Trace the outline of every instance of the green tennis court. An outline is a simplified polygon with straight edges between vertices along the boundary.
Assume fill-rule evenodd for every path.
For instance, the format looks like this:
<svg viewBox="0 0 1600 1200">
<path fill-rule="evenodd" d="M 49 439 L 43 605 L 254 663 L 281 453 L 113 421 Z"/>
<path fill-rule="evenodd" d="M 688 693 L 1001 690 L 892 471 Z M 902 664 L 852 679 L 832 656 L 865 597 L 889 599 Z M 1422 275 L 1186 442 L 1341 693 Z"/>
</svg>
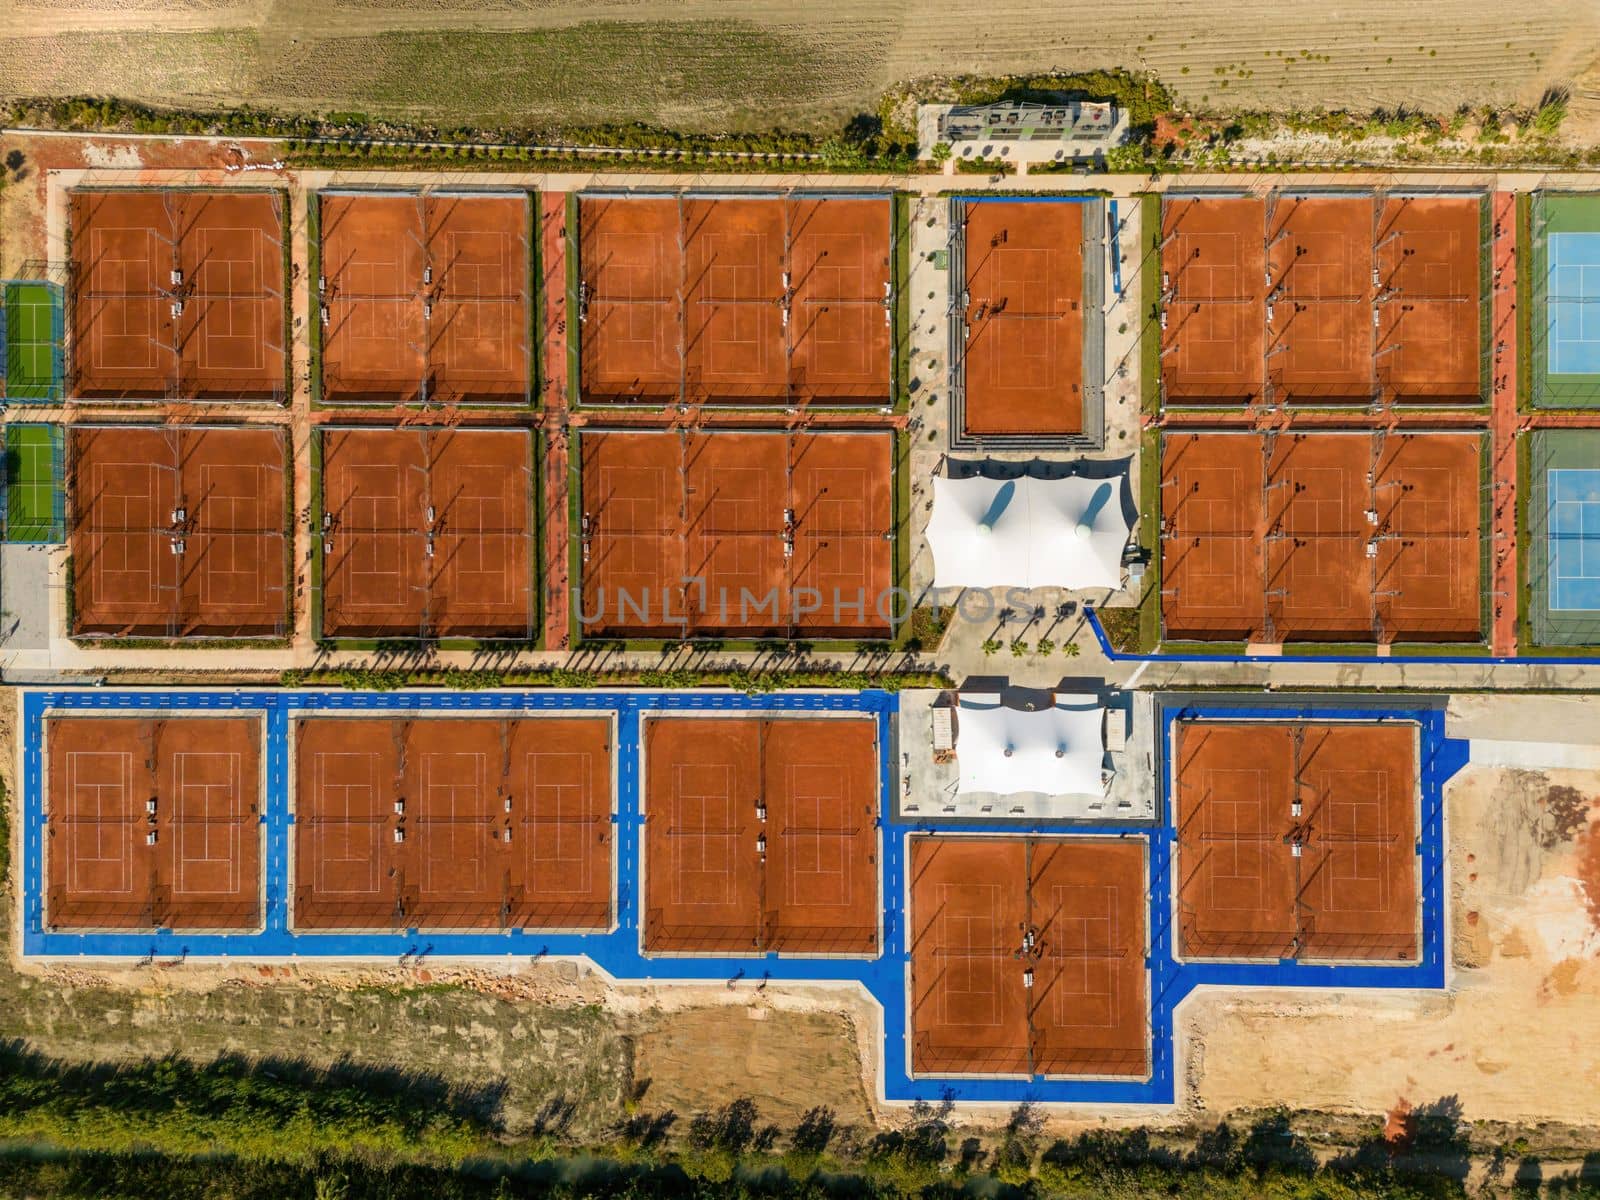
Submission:
<svg viewBox="0 0 1600 1200">
<path fill-rule="evenodd" d="M 1600 409 L 1600 195 L 1540 191 L 1534 194 L 1530 212 L 1532 247 L 1531 294 L 1533 309 L 1527 327 L 1532 336 L 1532 400 L 1536 408 Z"/>
<path fill-rule="evenodd" d="M 5 429 L 5 513 L 5 540 L 9 542 L 58 542 L 64 539 L 64 508 L 62 439 L 58 428 L 46 425 L 11 425 Z"/>
<path fill-rule="evenodd" d="M 64 373 L 62 366 L 63 305 L 60 290 L 50 283 L 32 281 L 7 281 L 3 290 L 5 366 L 5 397 L 12 402 L 53 402 L 61 399 Z"/>
<path fill-rule="evenodd" d="M 1597 550 L 1596 488 L 1600 483 L 1595 465 L 1600 462 L 1600 429 L 1539 429 L 1531 435 L 1524 485 L 1528 537 L 1524 568 L 1528 594 L 1527 613 L 1533 644 L 1545 647 L 1600 647 L 1600 585 L 1589 580 L 1600 574 Z"/>
</svg>

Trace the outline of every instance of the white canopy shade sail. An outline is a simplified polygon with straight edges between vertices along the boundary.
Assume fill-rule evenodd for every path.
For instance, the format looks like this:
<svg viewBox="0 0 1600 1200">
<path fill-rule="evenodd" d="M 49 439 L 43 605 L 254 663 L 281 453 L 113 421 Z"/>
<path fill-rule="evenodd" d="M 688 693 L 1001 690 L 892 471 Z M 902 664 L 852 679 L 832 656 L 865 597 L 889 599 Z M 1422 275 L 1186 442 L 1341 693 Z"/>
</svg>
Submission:
<svg viewBox="0 0 1600 1200">
<path fill-rule="evenodd" d="M 1097 795 L 1105 792 L 1102 774 L 1104 710 L 1092 696 L 1058 698 L 1053 708 L 1029 712 L 1003 706 L 998 699 L 959 699 L 956 751 L 959 768 L 958 791 L 1005 795 L 1034 792 L 1047 795 Z"/>
<path fill-rule="evenodd" d="M 962 479 L 933 478 L 934 506 L 926 534 L 935 562 L 934 586 L 988 589 L 999 587 L 1087 589 L 1120 587 L 1122 555 L 1130 533 L 1121 502 L 1122 477 L 1099 479 L 1074 476 L 1049 481 L 1027 477 L 1007 481 L 976 476 Z"/>
</svg>

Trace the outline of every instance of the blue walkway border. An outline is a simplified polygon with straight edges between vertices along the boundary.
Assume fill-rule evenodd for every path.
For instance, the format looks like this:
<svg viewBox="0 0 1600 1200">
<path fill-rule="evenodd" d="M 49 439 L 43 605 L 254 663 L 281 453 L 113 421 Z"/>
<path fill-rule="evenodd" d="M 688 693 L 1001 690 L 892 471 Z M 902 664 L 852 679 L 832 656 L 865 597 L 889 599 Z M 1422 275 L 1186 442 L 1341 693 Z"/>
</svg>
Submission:
<svg viewBox="0 0 1600 1200">
<path fill-rule="evenodd" d="M 1584 666 L 1600 668 L 1600 647 L 1591 655 L 1492 656 L 1486 655 L 1413 654 L 1382 656 L 1374 654 L 1302 654 L 1290 652 L 1282 655 L 1181 652 L 1137 653 L 1119 651 L 1113 648 L 1093 606 L 1084 605 L 1084 614 L 1103 654 L 1109 661 L 1148 663 L 1204 662 L 1235 665 L 1251 665 L 1309 663 L 1358 665 L 1407 664 L 1552 666 Z"/>
<path fill-rule="evenodd" d="M 1220 704 L 1164 709 L 1160 729 L 1164 746 L 1173 720 L 1202 716 L 1221 719 L 1308 718 L 1417 721 L 1422 730 L 1424 956 L 1412 967 L 1181 963 L 1173 955 L 1170 879 L 1173 836 L 1166 769 L 1160 782 L 1160 818 L 1154 826 L 1100 825 L 903 820 L 894 815 L 898 749 L 892 726 L 899 699 L 881 690 L 751 695 L 717 692 L 502 691 L 469 693 L 179 689 L 40 690 L 23 692 L 23 955 L 35 958 L 216 958 L 583 957 L 618 982 L 722 982 L 741 987 L 783 981 L 860 986 L 881 1009 L 883 1025 L 879 1093 L 886 1102 L 944 1099 L 978 1103 L 1172 1104 L 1176 1096 L 1175 1009 L 1200 986 L 1439 988 L 1444 983 L 1442 785 L 1466 760 L 1466 743 L 1444 738 L 1443 711 L 1397 701 L 1361 708 Z M 439 712 L 491 715 L 554 711 L 613 713 L 617 719 L 617 928 L 608 934 L 546 934 L 534 931 L 426 935 L 293 933 L 287 925 L 289 718 L 304 714 Z M 646 958 L 640 954 L 638 898 L 634 887 L 642 830 L 637 764 L 641 718 L 672 712 L 862 713 L 877 720 L 882 804 L 884 953 L 873 960 L 790 957 Z M 908 1069 L 908 950 L 905 918 L 907 839 L 926 832 L 1112 836 L 1146 840 L 1150 866 L 1150 969 L 1152 1073 L 1145 1081 L 910 1077 Z M 43 727 L 46 711 L 128 715 L 177 711 L 261 715 L 265 721 L 265 929 L 248 934 L 188 936 L 172 932 L 79 934 L 45 932 L 42 925 Z"/>
</svg>

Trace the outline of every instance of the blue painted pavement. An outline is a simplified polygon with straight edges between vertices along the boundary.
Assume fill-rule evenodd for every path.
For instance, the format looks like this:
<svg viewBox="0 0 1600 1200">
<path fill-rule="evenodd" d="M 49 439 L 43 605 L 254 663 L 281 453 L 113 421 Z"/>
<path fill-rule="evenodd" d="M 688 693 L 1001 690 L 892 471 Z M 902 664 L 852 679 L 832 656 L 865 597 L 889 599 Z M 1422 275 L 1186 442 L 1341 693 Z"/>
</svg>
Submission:
<svg viewBox="0 0 1600 1200">
<path fill-rule="evenodd" d="M 583 957 L 618 981 L 721 981 L 745 991 L 770 981 L 859 986 L 881 1007 L 883 1019 L 882 1095 L 889 1101 L 952 1099 L 972 1102 L 1121 1103 L 1170 1104 L 1175 1099 L 1174 1016 L 1178 1004 L 1198 986 L 1441 988 L 1444 981 L 1442 788 L 1466 760 L 1466 743 L 1445 738 L 1442 711 L 1378 702 L 1368 709 L 1293 707 L 1206 706 L 1164 711 L 1160 734 L 1166 744 L 1173 720 L 1188 717 L 1254 719 L 1413 720 L 1422 727 L 1422 806 L 1423 956 L 1414 966 L 1186 963 L 1176 960 L 1172 926 L 1170 777 L 1160 779 L 1161 819 L 1152 827 L 1007 823 L 1006 834 L 1097 834 L 1148 839 L 1151 875 L 1149 957 L 1153 1072 L 1143 1081 L 1000 1078 L 910 1078 L 908 1056 L 907 838 L 918 831 L 996 832 L 995 824 L 894 817 L 896 696 L 880 691 L 750 695 L 716 692 L 495 691 L 470 693 L 249 690 L 87 690 L 25 691 L 23 699 L 24 773 L 23 954 L 36 957 L 277 958 Z M 487 933 L 298 933 L 289 928 L 289 724 L 291 716 L 323 712 L 499 714 L 556 710 L 615 714 L 618 731 L 616 850 L 619 869 L 616 928 L 607 934 L 554 934 L 517 930 Z M 878 723 L 883 842 L 883 954 L 870 960 L 787 956 L 648 958 L 641 954 L 637 887 L 643 825 L 638 765 L 642 716 L 689 711 L 766 712 L 857 712 L 873 716 Z M 42 926 L 43 726 L 46 711 L 125 714 L 185 712 L 260 714 L 266 719 L 265 922 L 259 932 L 223 935 L 46 932 Z"/>
</svg>

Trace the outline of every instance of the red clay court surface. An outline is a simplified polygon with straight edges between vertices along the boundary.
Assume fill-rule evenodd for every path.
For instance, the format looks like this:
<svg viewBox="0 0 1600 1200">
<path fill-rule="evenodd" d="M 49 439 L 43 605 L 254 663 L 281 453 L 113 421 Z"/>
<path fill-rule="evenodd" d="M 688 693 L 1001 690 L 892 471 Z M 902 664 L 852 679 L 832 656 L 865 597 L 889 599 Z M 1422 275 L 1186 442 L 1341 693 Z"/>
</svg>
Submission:
<svg viewBox="0 0 1600 1200">
<path fill-rule="evenodd" d="M 1161 377 L 1167 402 L 1242 404 L 1261 395 L 1264 373 L 1265 203 L 1258 197 L 1183 197 L 1163 201 L 1161 259 L 1164 324 L 1161 339 Z"/>
<path fill-rule="evenodd" d="M 74 581 L 74 635 L 258 637 L 283 636 L 288 623 L 287 452 L 283 430 L 267 428 L 75 427 L 70 431 L 69 493 Z"/>
<path fill-rule="evenodd" d="M 1213 432 L 1170 434 L 1164 438 L 1162 477 L 1162 607 L 1167 638 L 1272 642 L 1289 640 L 1428 641 L 1476 640 L 1482 636 L 1480 465 L 1483 439 L 1477 434 L 1422 433 L 1409 435 L 1330 432 L 1277 436 L 1269 453 L 1263 435 Z"/>
<path fill-rule="evenodd" d="M 981 202 L 965 206 L 965 237 L 967 309 L 964 360 L 964 432 L 974 435 L 1066 435 L 1083 431 L 1083 205 L 1075 203 L 1027 203 Z"/>
<path fill-rule="evenodd" d="M 716 718 L 651 718 L 645 724 L 644 952 L 675 954 L 764 953 L 870 955 L 878 950 L 880 909 L 876 723 L 870 720 L 839 718 Z"/>
<path fill-rule="evenodd" d="M 628 432 L 586 432 L 579 438 L 582 468 L 583 620 L 585 634 L 606 636 L 712 634 L 779 635 L 797 630 L 816 635 L 887 636 L 891 622 L 878 608 L 893 579 L 893 434 L 886 433 Z M 794 521 L 786 537 L 786 511 Z"/>
<path fill-rule="evenodd" d="M 258 720 L 178 717 L 157 720 L 49 717 L 45 725 L 48 796 L 45 850 L 47 886 L 45 921 L 50 929 L 249 930 L 261 925 L 260 724 Z"/>
<path fill-rule="evenodd" d="M 1373 330 L 1375 201 L 1373 196 L 1284 196 L 1280 196 L 1268 219 L 1268 270 L 1273 280 L 1268 299 L 1271 315 L 1267 330 L 1268 375 L 1276 392 L 1291 400 L 1326 402 L 1370 401 L 1375 387 L 1375 343 Z"/>
<path fill-rule="evenodd" d="M 1387 196 L 1378 226 L 1378 269 L 1380 281 L 1379 374 L 1385 395 L 1407 403 L 1479 403 L 1484 397 L 1482 350 L 1482 272 L 1484 198 L 1479 196 L 1425 197 Z"/>
<path fill-rule="evenodd" d="M 1483 397 L 1481 327 L 1483 234 L 1481 196 L 1416 197 L 1403 195 L 1279 193 L 1269 202 L 1259 197 L 1191 196 L 1170 198 L 1163 204 L 1163 292 L 1162 379 L 1168 403 L 1241 405 L 1260 396 L 1266 383 L 1272 399 L 1309 404 L 1367 403 L 1379 398 L 1404 403 L 1480 403 Z"/>
<path fill-rule="evenodd" d="M 284 197 L 279 192 L 129 191 L 76 191 L 71 196 L 72 342 L 73 395 L 88 399 L 234 400 L 283 400 L 285 385 Z"/>
<path fill-rule="evenodd" d="M 1419 942 L 1417 732 L 1415 725 L 1287 723 L 1257 724 L 1184 722 L 1177 726 L 1176 812 L 1179 946 L 1185 957 L 1416 962 Z"/>
<path fill-rule="evenodd" d="M 527 430 L 407 430 L 328 428 L 322 431 L 322 564 L 323 632 L 330 636 L 464 636 L 525 639 L 532 636 L 537 616 L 532 480 L 533 444 Z"/>
<path fill-rule="evenodd" d="M 581 392 L 586 401 L 603 403 L 885 404 L 889 400 L 891 367 L 890 288 L 891 210 L 889 198 L 776 198 L 617 197 L 596 195 L 579 199 L 580 326 Z"/>
<path fill-rule="evenodd" d="M 610 720 L 586 718 L 364 720 L 322 718 L 299 721 L 296 730 L 293 927 L 300 930 L 517 928 L 603 932 L 611 926 L 613 906 L 612 777 L 613 734 Z"/>
<path fill-rule="evenodd" d="M 368 194 L 329 192 L 319 197 L 323 299 L 327 320 L 321 327 L 323 400 L 328 403 L 414 403 L 424 397 L 437 404 L 524 404 L 529 399 L 531 375 L 531 215 L 525 194 Z"/>
<path fill-rule="evenodd" d="M 973 837 L 912 837 L 910 871 L 912 1072 L 916 1075 L 1084 1076 L 1147 1077 L 1150 1069 L 1147 922 L 1146 843 L 1141 839 Z"/>
</svg>

